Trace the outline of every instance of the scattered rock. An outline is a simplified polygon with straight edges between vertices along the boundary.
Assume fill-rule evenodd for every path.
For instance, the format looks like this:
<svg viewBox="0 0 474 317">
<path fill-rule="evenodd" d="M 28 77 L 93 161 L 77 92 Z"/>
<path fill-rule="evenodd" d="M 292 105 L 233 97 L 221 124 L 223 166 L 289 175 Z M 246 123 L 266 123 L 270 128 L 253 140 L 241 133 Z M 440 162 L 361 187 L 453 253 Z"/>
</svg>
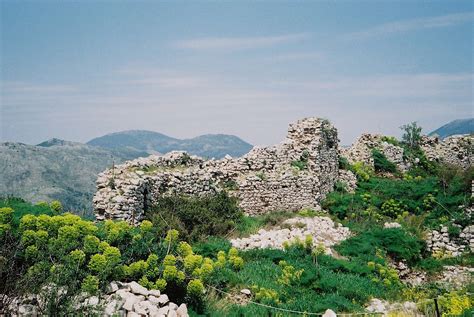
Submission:
<svg viewBox="0 0 474 317">
<path fill-rule="evenodd" d="M 350 237 L 349 229 L 333 222 L 329 217 L 297 217 L 289 219 L 283 222 L 281 226 L 270 230 L 260 229 L 257 233 L 246 238 L 234 239 L 230 241 L 234 247 L 245 250 L 257 248 L 267 248 L 284 249 L 284 242 L 293 242 L 298 239 L 303 242 L 308 235 L 312 236 L 313 241 L 313 245 L 323 245 L 327 254 L 332 254 L 331 246 Z"/>
<path fill-rule="evenodd" d="M 248 289 L 243 289 L 239 292 L 245 295 L 249 296 L 251 295 L 251 291 Z"/>
</svg>

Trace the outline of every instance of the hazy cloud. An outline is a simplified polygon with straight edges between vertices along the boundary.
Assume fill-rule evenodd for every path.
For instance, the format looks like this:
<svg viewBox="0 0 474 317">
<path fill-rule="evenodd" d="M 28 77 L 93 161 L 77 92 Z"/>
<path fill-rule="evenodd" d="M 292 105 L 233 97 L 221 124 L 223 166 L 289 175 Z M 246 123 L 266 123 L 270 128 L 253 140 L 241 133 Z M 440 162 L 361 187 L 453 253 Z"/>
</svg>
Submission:
<svg viewBox="0 0 474 317">
<path fill-rule="evenodd" d="M 273 78 L 261 76 L 251 81 L 209 73 L 183 73 L 167 71 L 158 76 L 158 72 L 149 68 L 147 72 L 135 71 L 133 76 L 99 86 L 93 91 L 84 84 L 59 94 L 55 93 L 56 85 L 42 85 L 42 93 L 25 93 L 20 90 L 5 95 L 3 118 L 5 124 L 4 139 L 12 139 L 22 131 L 37 131 L 30 136 L 36 143 L 53 136 L 82 141 L 110 132 L 128 129 L 147 129 L 157 131 L 177 137 L 190 137 L 207 133 L 224 133 L 235 134 L 255 144 L 273 144 L 283 139 L 289 122 L 305 116 L 316 116 L 330 118 L 338 128 L 343 145 L 351 143 L 356 136 L 365 131 L 393 134 L 399 134 L 398 126 L 417 119 L 426 128 L 426 132 L 451 119 L 469 116 L 472 111 L 472 94 L 473 73 L 426 73 L 370 76 L 336 76 L 329 78 L 314 77 L 305 79 L 277 81 Z M 45 125 L 41 122 L 50 122 L 51 117 L 62 120 L 60 125 Z M 63 128 L 76 126 L 81 122 L 81 131 Z"/>
<path fill-rule="evenodd" d="M 363 39 L 411 31 L 416 30 L 424 29 L 448 27 L 472 21 L 474 20 L 474 12 L 468 12 L 466 13 L 459 13 L 440 16 L 419 18 L 386 23 L 361 31 L 350 33 L 344 37 L 348 39 Z"/>
<path fill-rule="evenodd" d="M 298 33 L 294 34 L 289 34 L 273 36 L 247 37 L 208 37 L 191 39 L 178 41 L 174 43 L 175 47 L 184 49 L 201 50 L 217 50 L 226 51 L 239 50 L 252 49 L 277 45 L 289 43 L 307 39 L 310 35 L 307 33 Z"/>
</svg>

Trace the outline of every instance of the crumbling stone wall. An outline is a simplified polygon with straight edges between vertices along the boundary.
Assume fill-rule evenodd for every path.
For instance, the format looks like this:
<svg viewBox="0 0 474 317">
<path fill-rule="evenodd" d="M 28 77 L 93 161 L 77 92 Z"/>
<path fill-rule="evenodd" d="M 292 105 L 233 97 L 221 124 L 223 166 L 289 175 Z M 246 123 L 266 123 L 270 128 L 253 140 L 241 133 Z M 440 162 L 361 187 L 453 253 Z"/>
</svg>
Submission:
<svg viewBox="0 0 474 317">
<path fill-rule="evenodd" d="M 321 200 L 331 191 L 338 176 L 338 145 L 337 130 L 326 120 L 315 118 L 306 118 L 290 124 L 286 140 L 279 145 L 262 148 L 255 147 L 252 151 L 240 158 L 232 158 L 228 156 L 220 160 L 205 160 L 196 156 L 190 156 L 184 152 L 172 152 L 162 156 L 151 156 L 130 161 L 101 173 L 97 181 L 98 190 L 94 198 L 94 210 L 98 220 L 109 219 L 121 219 L 136 223 L 142 219 L 148 207 L 154 204 L 156 200 L 165 195 L 181 194 L 188 195 L 206 195 L 225 190 L 239 199 L 240 207 L 248 214 L 254 215 L 276 210 L 298 210 L 304 208 L 318 208 Z"/>
<path fill-rule="evenodd" d="M 465 169 L 471 166 L 474 161 L 474 138 L 469 135 L 459 135 L 449 137 L 443 140 L 436 137 L 423 136 L 420 145 L 428 160 L 432 161 L 443 162 L 455 165 Z M 346 157 L 350 163 L 361 162 L 373 167 L 372 149 L 375 148 L 382 152 L 388 160 L 394 163 L 400 171 L 404 172 L 409 169 L 411 163 L 404 160 L 404 148 L 384 141 L 384 136 L 376 134 L 362 134 L 354 143 L 350 148 L 341 148 L 340 152 L 341 156 Z"/>
<path fill-rule="evenodd" d="M 465 169 L 469 168 L 474 162 L 474 137 L 471 135 L 454 135 L 441 140 L 437 137 L 422 136 L 421 147 L 428 159 L 432 161 L 444 162 L 461 167 Z"/>
</svg>

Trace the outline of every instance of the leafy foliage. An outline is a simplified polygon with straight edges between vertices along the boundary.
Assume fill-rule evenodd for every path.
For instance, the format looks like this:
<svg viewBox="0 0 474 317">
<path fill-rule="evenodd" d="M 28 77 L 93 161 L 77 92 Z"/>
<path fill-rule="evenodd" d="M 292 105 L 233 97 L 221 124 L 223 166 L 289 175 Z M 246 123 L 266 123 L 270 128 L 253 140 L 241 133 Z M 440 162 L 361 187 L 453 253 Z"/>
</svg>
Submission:
<svg viewBox="0 0 474 317">
<path fill-rule="evenodd" d="M 406 124 L 399 128 L 405 132 L 402 136 L 402 141 L 409 147 L 413 149 L 414 149 L 418 148 L 420 140 L 421 140 L 421 135 L 422 127 L 421 127 L 416 123 L 418 122 L 413 122 L 408 124 Z"/>
<path fill-rule="evenodd" d="M 201 198 L 172 196 L 161 198 L 151 210 L 147 213 L 146 217 L 158 226 L 162 228 L 177 229 L 186 241 L 196 241 L 204 239 L 211 235 L 221 235 L 226 233 L 234 228 L 237 221 L 242 217 L 242 213 L 238 206 L 235 198 L 231 197 L 224 191 L 211 196 Z"/>
<path fill-rule="evenodd" d="M 236 249 L 230 249 L 227 254 L 218 252 L 211 255 L 218 260 L 196 254 L 190 245 L 179 240 L 179 231 L 169 230 L 165 235 L 149 221 L 145 220 L 137 227 L 133 227 L 122 221 L 114 222 L 109 220 L 98 224 L 82 219 L 78 215 L 67 214 L 50 216 L 45 214 L 36 215 L 30 214 L 23 215 L 18 225 L 13 221 L 12 210 L 4 207 L 0 209 L 0 227 L 4 230 L 0 236 L 0 259 L 7 259 L 7 265 L 0 265 L 0 279 L 9 283 L 9 289 L 2 290 L 8 295 L 19 295 L 23 292 L 38 292 L 46 285 L 54 285 L 65 289 L 65 302 L 48 305 L 54 310 L 48 312 L 53 314 L 64 307 L 71 298 L 81 290 L 94 294 L 103 291 L 108 283 L 115 280 L 124 281 L 138 280 L 144 287 L 166 291 L 176 302 L 187 301 L 200 307 L 205 283 L 219 270 L 241 270 L 244 264 L 243 260 Z"/>
<path fill-rule="evenodd" d="M 376 172 L 384 172 L 395 173 L 397 172 L 397 168 L 395 164 L 388 160 L 386 157 L 383 153 L 376 149 L 372 149 L 372 155 L 374 162 L 374 168 Z"/>
</svg>

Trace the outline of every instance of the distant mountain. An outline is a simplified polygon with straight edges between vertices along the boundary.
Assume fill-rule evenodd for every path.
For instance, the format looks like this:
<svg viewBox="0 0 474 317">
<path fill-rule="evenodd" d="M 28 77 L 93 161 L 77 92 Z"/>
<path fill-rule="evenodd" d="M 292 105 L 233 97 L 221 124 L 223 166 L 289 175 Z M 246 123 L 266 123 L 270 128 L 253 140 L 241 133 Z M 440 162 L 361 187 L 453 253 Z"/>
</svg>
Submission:
<svg viewBox="0 0 474 317">
<path fill-rule="evenodd" d="M 470 118 L 466 119 L 460 119 L 452 121 L 433 131 L 428 135 L 438 135 L 442 139 L 452 135 L 463 134 L 470 134 L 474 133 L 474 118 Z"/>
<path fill-rule="evenodd" d="M 104 149 L 84 144 L 56 139 L 52 139 L 41 143 L 37 146 L 10 142 L 0 144 L 0 196 L 14 196 L 23 198 L 30 201 L 36 202 L 40 200 L 50 201 L 56 199 L 60 200 L 67 209 L 92 211 L 92 198 L 95 191 L 95 182 L 98 173 L 112 166 L 113 162 L 117 163 L 143 156 L 148 156 L 148 152 L 141 152 L 134 150 L 127 150 L 121 151 Z"/>
<path fill-rule="evenodd" d="M 92 197 L 96 190 L 95 182 L 99 173 L 115 164 L 140 157 L 145 157 L 155 153 L 166 153 L 173 150 L 183 150 L 199 156 L 220 158 L 228 154 L 232 156 L 240 156 L 248 152 L 253 147 L 236 136 L 226 135 L 205 135 L 190 139 L 180 140 L 159 133 L 147 131 L 126 131 L 106 135 L 92 140 L 86 144 L 53 138 L 37 145 L 31 145 L 10 142 L 0 143 L 0 196 L 16 196 L 34 202 L 42 200 L 49 201 L 57 199 L 61 201 L 66 208 L 77 211 L 92 212 Z"/>
<path fill-rule="evenodd" d="M 108 134 L 91 140 L 86 144 L 109 149 L 130 149 L 138 151 L 146 151 L 150 153 L 166 153 L 175 150 L 179 150 L 186 151 L 191 154 L 209 158 L 222 158 L 227 154 L 234 157 L 242 156 L 251 150 L 252 145 L 233 135 L 217 134 L 211 134 L 199 136 L 191 139 L 176 139 L 157 132 L 138 130 L 132 130 Z"/>
</svg>

